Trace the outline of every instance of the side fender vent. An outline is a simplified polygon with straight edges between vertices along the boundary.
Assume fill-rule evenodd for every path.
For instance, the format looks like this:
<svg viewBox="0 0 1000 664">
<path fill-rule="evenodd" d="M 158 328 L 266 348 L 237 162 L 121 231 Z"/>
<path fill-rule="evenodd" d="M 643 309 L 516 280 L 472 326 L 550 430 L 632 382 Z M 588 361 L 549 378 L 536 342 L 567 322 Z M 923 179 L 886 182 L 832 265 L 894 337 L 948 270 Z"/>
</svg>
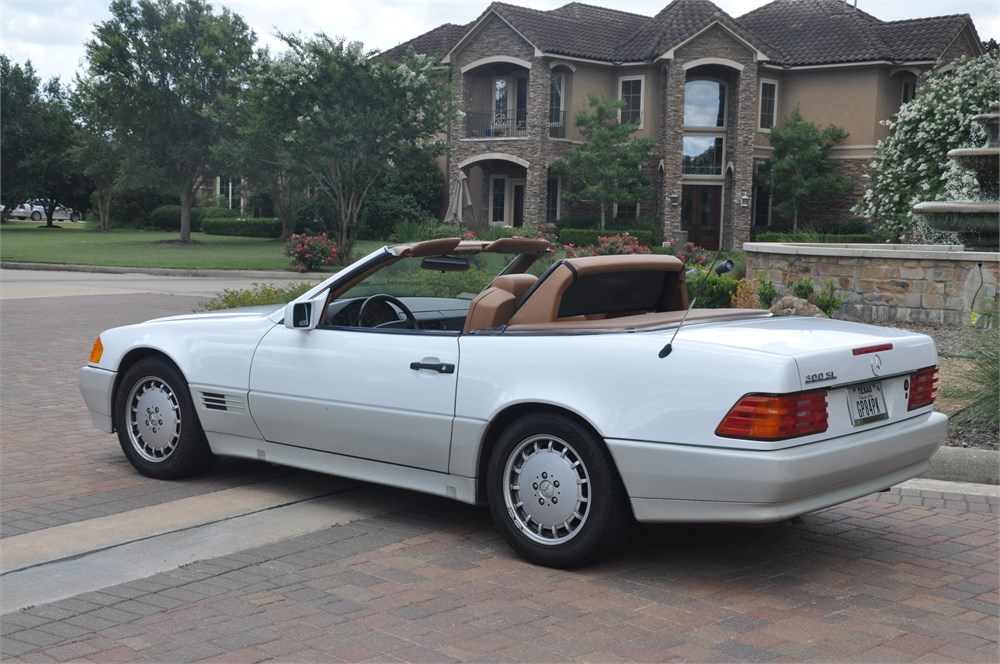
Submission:
<svg viewBox="0 0 1000 664">
<path fill-rule="evenodd" d="M 241 412 L 245 411 L 245 402 L 243 398 L 236 396 L 219 393 L 201 392 L 201 399 L 204 409 L 230 412 Z"/>
</svg>

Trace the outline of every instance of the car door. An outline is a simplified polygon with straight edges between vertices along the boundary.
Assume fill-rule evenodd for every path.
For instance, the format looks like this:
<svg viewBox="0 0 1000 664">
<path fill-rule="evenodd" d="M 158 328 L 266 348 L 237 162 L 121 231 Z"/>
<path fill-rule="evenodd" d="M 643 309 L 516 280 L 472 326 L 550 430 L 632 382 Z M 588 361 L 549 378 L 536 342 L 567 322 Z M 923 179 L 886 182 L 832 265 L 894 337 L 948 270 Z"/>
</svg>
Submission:
<svg viewBox="0 0 1000 664">
<path fill-rule="evenodd" d="M 311 449 L 447 473 L 457 377 L 458 333 L 399 330 L 320 328 L 310 330 L 290 329 L 279 325 L 272 329 L 259 344 L 251 364 L 249 406 L 255 421 L 266 440 Z"/>
</svg>

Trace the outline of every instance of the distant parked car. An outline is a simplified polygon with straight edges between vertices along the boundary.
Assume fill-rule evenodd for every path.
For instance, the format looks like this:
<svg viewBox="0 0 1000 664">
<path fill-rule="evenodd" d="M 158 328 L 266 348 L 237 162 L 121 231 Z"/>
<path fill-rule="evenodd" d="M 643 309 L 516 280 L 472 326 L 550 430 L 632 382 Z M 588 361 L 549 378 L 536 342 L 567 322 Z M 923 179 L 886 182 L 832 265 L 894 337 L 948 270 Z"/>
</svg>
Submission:
<svg viewBox="0 0 1000 664">
<path fill-rule="evenodd" d="M 36 221 L 40 220 L 46 217 L 45 205 L 43 201 L 36 199 L 24 203 L 13 209 L 10 214 L 12 218 L 19 219 L 30 219 Z M 77 222 L 81 220 L 82 216 L 79 211 L 57 204 L 53 216 L 53 221 L 66 221 Z"/>
</svg>

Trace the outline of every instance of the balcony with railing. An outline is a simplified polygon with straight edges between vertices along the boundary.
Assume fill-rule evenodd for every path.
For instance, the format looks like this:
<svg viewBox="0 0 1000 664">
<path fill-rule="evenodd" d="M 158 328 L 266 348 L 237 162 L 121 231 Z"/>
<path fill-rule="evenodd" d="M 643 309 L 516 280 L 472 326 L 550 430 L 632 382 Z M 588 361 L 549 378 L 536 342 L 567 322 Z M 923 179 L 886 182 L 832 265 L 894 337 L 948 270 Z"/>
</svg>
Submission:
<svg viewBox="0 0 1000 664">
<path fill-rule="evenodd" d="M 465 117 L 466 125 L 465 138 L 497 139 L 502 138 L 526 138 L 530 133 L 526 109 L 520 109 L 510 112 L 480 112 L 474 111 L 466 112 Z M 566 112 L 554 112 L 550 114 L 549 131 L 549 137 L 564 138 L 566 134 Z"/>
</svg>

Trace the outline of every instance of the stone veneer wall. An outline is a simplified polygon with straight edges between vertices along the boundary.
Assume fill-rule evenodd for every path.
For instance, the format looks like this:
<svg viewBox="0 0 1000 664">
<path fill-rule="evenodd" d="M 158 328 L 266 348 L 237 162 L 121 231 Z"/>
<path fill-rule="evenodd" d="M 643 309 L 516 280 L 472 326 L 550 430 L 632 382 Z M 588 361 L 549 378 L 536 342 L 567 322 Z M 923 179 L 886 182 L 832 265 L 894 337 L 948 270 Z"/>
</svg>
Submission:
<svg viewBox="0 0 1000 664">
<path fill-rule="evenodd" d="M 780 293 L 790 292 L 792 283 L 802 277 L 809 277 L 818 291 L 825 279 L 831 279 L 839 291 L 847 294 L 847 300 L 834 317 L 865 322 L 935 322 L 953 324 L 969 324 L 974 296 L 976 310 L 981 312 L 997 301 L 997 287 L 1000 282 L 1000 254 L 988 252 L 963 252 L 960 247 L 932 245 L 823 244 L 748 243 L 743 246 L 747 254 L 747 277 L 754 280 L 761 271 L 768 275 Z"/>
</svg>

